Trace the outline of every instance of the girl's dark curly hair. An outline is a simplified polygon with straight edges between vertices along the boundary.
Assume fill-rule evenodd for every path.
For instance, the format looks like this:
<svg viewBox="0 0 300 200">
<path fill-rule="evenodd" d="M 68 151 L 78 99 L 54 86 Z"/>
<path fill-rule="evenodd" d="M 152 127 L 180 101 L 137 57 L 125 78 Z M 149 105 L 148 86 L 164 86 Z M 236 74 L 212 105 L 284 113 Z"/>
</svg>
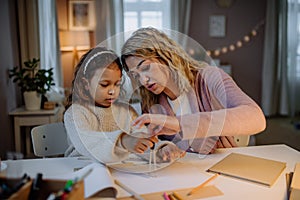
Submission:
<svg viewBox="0 0 300 200">
<path fill-rule="evenodd" d="M 89 90 L 86 89 L 87 80 L 90 81 L 94 75 L 96 71 L 101 68 L 111 68 L 116 66 L 112 64 L 116 63 L 122 73 L 122 66 L 118 55 L 114 52 L 104 47 L 96 47 L 91 49 L 81 57 L 79 62 L 76 66 L 75 70 L 74 77 L 72 84 L 71 92 L 67 99 L 67 103 L 65 107 L 66 111 L 73 103 L 77 103 L 83 105 L 94 103 L 94 99 L 91 96 Z"/>
</svg>

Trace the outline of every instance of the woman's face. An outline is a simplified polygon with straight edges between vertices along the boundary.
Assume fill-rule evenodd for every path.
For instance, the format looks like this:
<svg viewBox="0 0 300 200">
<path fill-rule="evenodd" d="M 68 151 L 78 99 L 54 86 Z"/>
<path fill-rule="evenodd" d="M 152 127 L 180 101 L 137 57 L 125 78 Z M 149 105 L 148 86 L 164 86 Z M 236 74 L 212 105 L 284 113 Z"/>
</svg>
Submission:
<svg viewBox="0 0 300 200">
<path fill-rule="evenodd" d="M 129 75 L 132 77 L 142 85 L 148 90 L 155 94 L 159 94 L 165 91 L 166 90 L 168 81 L 170 81 L 169 76 L 170 73 L 167 67 L 159 63 L 159 61 L 155 59 L 145 59 L 141 57 L 129 56 L 131 57 L 126 58 L 125 62 L 129 69 Z"/>
<path fill-rule="evenodd" d="M 120 92 L 120 88 L 122 75 L 120 69 L 118 68 L 117 64 L 113 63 L 112 65 L 117 65 L 113 67 L 112 68 L 98 69 L 93 77 L 90 81 L 89 90 L 92 97 L 94 97 L 95 103 L 103 107 L 109 107 L 118 97 Z"/>
</svg>

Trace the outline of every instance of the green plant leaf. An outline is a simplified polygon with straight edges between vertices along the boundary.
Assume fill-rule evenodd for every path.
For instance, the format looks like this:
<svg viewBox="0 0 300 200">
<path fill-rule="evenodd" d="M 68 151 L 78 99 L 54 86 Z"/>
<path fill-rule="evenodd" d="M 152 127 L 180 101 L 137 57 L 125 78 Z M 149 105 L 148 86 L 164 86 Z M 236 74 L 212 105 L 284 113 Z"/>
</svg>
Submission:
<svg viewBox="0 0 300 200">
<path fill-rule="evenodd" d="M 16 66 L 12 69 L 9 70 L 9 78 L 12 78 L 13 82 L 17 83 L 17 84 L 21 89 L 22 92 L 27 91 L 36 91 L 41 94 L 44 94 L 51 89 L 51 86 L 55 85 L 53 77 L 53 68 L 47 69 L 49 70 L 41 69 L 37 69 L 40 59 L 34 58 L 32 60 L 28 59 L 30 60 L 24 62 L 25 67 L 20 69 L 20 68 Z"/>
</svg>

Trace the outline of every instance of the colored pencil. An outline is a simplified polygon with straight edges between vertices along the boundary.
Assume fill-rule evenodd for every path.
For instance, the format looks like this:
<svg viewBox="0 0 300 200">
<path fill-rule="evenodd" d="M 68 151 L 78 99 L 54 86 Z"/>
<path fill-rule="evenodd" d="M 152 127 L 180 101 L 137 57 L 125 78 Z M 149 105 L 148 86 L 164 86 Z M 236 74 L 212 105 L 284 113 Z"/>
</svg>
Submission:
<svg viewBox="0 0 300 200">
<path fill-rule="evenodd" d="M 218 177 L 218 174 L 215 174 L 215 175 L 211 177 L 204 182 L 198 186 L 192 189 L 187 195 L 190 195 L 196 192 L 197 191 L 202 188 L 210 182 L 214 180 L 214 179 Z"/>
<path fill-rule="evenodd" d="M 119 181 L 115 179 L 115 183 L 125 190 L 126 191 L 132 195 L 133 195 L 134 198 L 138 200 L 144 200 L 144 198 L 143 198 L 137 193 L 130 188 Z"/>
</svg>

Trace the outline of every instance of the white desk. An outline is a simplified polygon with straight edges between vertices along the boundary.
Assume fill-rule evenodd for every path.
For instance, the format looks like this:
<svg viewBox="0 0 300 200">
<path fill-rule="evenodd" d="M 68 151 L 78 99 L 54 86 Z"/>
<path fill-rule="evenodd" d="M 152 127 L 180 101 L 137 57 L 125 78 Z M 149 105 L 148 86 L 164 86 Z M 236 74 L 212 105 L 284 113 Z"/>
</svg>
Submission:
<svg viewBox="0 0 300 200">
<path fill-rule="evenodd" d="M 289 172 L 294 170 L 295 163 L 300 162 L 300 152 L 293 149 L 285 145 L 268 145 L 266 146 L 259 146 L 224 149 L 220 149 L 214 154 L 209 155 L 203 159 L 199 159 L 198 154 L 189 154 L 184 158 L 178 161 L 178 162 L 192 165 L 205 174 L 207 169 L 230 153 L 235 152 L 270 159 L 286 162 L 287 166 L 276 182 L 272 187 L 269 187 L 241 180 L 223 176 L 219 176 L 214 182 L 215 186 L 225 194 L 221 196 L 210 197 L 209 200 L 239 199 L 248 200 L 272 199 L 273 200 L 283 200 L 287 199 L 285 173 Z M 79 160 L 76 158 L 48 158 L 46 159 L 32 159 L 12 161 L 13 163 L 11 170 L 15 170 L 20 176 L 25 172 L 29 174 L 30 176 L 35 177 L 36 173 L 41 172 L 43 173 L 45 178 L 57 177 L 61 174 L 73 171 L 73 168 L 82 167 L 90 163 L 90 161 L 84 160 Z M 160 191 L 160 188 L 155 188 L 156 184 L 149 184 L 153 181 L 155 181 L 155 177 L 144 175 L 130 175 L 131 180 L 137 187 L 132 189 L 139 193 L 137 189 L 140 183 L 136 180 L 140 180 L 144 178 L 149 180 L 147 187 L 150 187 L 155 190 Z M 112 176 L 119 179 L 130 176 L 128 174 L 119 172 L 113 172 Z M 158 172 L 168 172 L 168 167 Z M 191 176 L 187 170 L 186 174 Z M 19 171 L 16 166 L 20 167 Z"/>
<path fill-rule="evenodd" d="M 24 107 L 20 107 L 10 112 L 9 115 L 13 116 L 14 118 L 14 129 L 15 147 L 15 151 L 17 152 L 21 152 L 21 126 L 34 126 L 51 123 L 57 122 L 59 119 L 59 115 L 60 107 L 56 107 L 55 109 L 51 110 L 44 110 L 44 109 L 33 111 L 26 110 Z M 29 154 L 30 152 L 31 141 L 29 136 L 26 136 L 26 154 Z"/>
</svg>

